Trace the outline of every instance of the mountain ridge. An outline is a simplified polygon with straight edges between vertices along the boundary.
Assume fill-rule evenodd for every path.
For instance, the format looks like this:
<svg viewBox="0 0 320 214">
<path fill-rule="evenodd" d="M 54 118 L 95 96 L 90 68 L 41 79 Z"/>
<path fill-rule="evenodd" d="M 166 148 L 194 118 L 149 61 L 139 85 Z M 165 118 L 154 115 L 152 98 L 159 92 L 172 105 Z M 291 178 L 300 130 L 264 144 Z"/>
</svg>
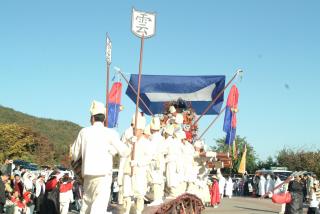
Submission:
<svg viewBox="0 0 320 214">
<path fill-rule="evenodd" d="M 69 145 L 73 143 L 78 133 L 82 127 L 75 123 L 65 120 L 58 120 L 47 118 L 43 118 L 31 115 L 0 105 L 0 123 L 5 124 L 12 124 L 14 123 L 24 127 L 28 128 L 46 138 L 54 145 L 54 153 L 55 151 L 54 160 L 59 163 L 65 156 L 69 154 Z"/>
</svg>

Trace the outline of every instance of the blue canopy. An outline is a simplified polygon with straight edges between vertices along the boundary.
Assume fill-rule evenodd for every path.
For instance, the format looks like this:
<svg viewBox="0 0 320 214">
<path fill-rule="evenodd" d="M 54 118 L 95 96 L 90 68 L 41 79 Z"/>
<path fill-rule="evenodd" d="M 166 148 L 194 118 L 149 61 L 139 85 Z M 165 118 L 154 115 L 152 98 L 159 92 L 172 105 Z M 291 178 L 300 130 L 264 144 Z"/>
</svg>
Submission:
<svg viewBox="0 0 320 214">
<path fill-rule="evenodd" d="M 182 76 L 160 75 L 141 75 L 141 81 L 140 96 L 153 114 L 162 114 L 165 110 L 165 103 L 175 101 L 181 99 L 190 104 L 191 106 L 197 114 L 202 114 L 211 102 L 224 87 L 225 85 L 225 76 L 221 75 L 197 76 Z M 210 115 L 219 114 L 223 101 L 224 97 L 222 94 L 206 114 Z M 138 74 L 132 74 L 129 82 L 137 92 L 138 89 Z M 135 104 L 136 102 L 136 93 L 128 86 L 126 93 Z M 149 115 L 148 111 L 143 104 L 139 102 L 140 109 L 145 113 Z"/>
</svg>

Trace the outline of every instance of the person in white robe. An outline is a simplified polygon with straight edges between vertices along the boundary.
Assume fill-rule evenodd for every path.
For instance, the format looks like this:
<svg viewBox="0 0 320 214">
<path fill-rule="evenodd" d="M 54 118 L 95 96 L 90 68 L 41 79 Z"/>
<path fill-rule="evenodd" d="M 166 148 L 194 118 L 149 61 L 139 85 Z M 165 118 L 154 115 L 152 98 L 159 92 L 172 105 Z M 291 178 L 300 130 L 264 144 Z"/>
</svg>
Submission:
<svg viewBox="0 0 320 214">
<path fill-rule="evenodd" d="M 136 203 L 136 207 L 135 205 L 136 210 L 135 214 L 141 214 L 144 208 L 144 198 L 147 192 L 147 172 L 150 162 L 150 142 L 147 137 L 147 136 L 143 134 L 143 129 L 138 129 L 138 125 L 137 127 L 136 135 L 137 139 L 137 143 L 136 141 L 135 146 L 134 158 L 131 162 L 130 161 L 133 172 L 132 177 L 132 186 L 134 199 Z"/>
<path fill-rule="evenodd" d="M 282 183 L 283 183 L 279 177 L 280 176 L 276 176 L 275 178 L 275 182 L 274 187 L 276 187 L 280 185 Z M 275 190 L 273 194 L 278 194 L 282 192 L 284 192 L 284 187 L 283 186 Z"/>
<path fill-rule="evenodd" d="M 100 214 L 105 214 L 107 209 L 110 195 L 112 178 L 112 164 L 113 156 L 118 153 L 122 156 L 128 156 L 130 152 L 129 147 L 122 143 L 118 134 L 115 130 L 104 127 L 105 113 L 105 109 L 104 104 L 93 100 L 90 110 L 91 116 L 91 126 L 81 129 L 75 141 L 71 147 L 71 151 L 70 151 L 73 161 L 81 161 L 82 165 L 81 171 L 83 180 L 83 186 L 84 192 L 80 214 L 87 214 L 91 213 Z"/>
<path fill-rule="evenodd" d="M 165 135 L 167 147 L 166 166 L 166 179 L 167 183 L 166 183 L 169 190 L 169 194 L 166 198 L 176 198 L 180 193 L 180 188 L 181 188 L 180 184 L 182 180 L 181 169 L 181 156 L 182 154 L 181 139 L 177 138 L 175 132 L 175 137 L 173 137 L 174 133 L 174 126 L 172 125 L 168 125 L 165 129 Z"/>
<path fill-rule="evenodd" d="M 199 140 L 197 140 L 194 144 L 195 151 L 194 162 L 194 172 L 197 176 L 196 183 L 195 181 L 196 189 L 195 194 L 202 200 L 203 204 L 209 204 L 210 202 L 210 193 L 208 185 L 208 176 L 210 172 L 210 170 L 207 166 L 207 161 L 211 160 L 216 157 L 216 153 L 214 152 L 207 151 L 207 152 L 204 150 L 205 146 L 203 141 Z"/>
<path fill-rule="evenodd" d="M 159 117 L 153 117 L 150 124 L 151 135 L 150 138 L 150 148 L 152 149 L 151 154 L 151 161 L 149 171 L 150 178 L 151 188 L 153 192 L 153 202 L 148 206 L 154 206 L 163 203 L 164 191 L 164 183 L 165 179 L 164 175 L 165 169 L 165 157 L 167 150 L 167 146 L 166 146 L 164 137 L 161 135 L 160 130 L 160 121 Z"/>
<path fill-rule="evenodd" d="M 222 199 L 224 196 L 226 181 L 226 180 L 222 174 L 217 172 L 217 176 L 219 180 L 219 184 L 220 198 Z"/>
<path fill-rule="evenodd" d="M 274 182 L 271 176 L 271 175 L 268 174 L 266 177 L 265 190 L 267 192 L 271 192 L 273 190 L 274 186 Z"/>
<path fill-rule="evenodd" d="M 226 179 L 225 194 L 229 199 L 232 198 L 233 190 L 233 182 L 231 177 L 229 176 L 227 180 Z"/>
<path fill-rule="evenodd" d="M 124 191 L 125 191 L 124 186 L 124 180 L 125 180 L 129 180 L 127 178 L 125 179 L 124 176 L 128 176 L 130 177 L 131 170 L 130 166 L 126 167 L 126 163 L 130 158 L 129 156 L 127 157 L 120 157 L 120 159 L 118 175 L 117 179 L 119 187 L 118 199 L 118 203 L 119 205 L 123 205 L 124 201 Z M 130 127 L 125 131 L 121 138 L 121 141 L 128 146 L 131 146 L 133 135 L 134 137 L 133 130 L 133 123 L 131 123 Z M 126 189 L 126 194 L 125 194 L 127 197 L 131 197 L 132 195 L 131 186 L 131 182 L 130 180 L 129 189 L 129 194 L 128 191 L 128 186 Z M 126 175 L 125 173 L 125 168 L 127 172 Z M 128 163 L 127 163 L 128 166 L 130 164 Z"/>
<path fill-rule="evenodd" d="M 123 196 L 122 213 L 129 214 L 132 206 L 132 200 L 137 193 L 135 195 L 136 190 L 135 186 L 137 182 L 133 180 L 137 178 L 137 174 L 134 175 L 134 173 L 137 173 L 136 166 L 138 163 L 135 159 L 131 160 L 132 152 L 132 148 L 131 146 L 130 155 L 125 158 L 121 159 L 119 169 L 122 175 L 118 180 L 121 186 L 122 196 Z M 135 151 L 138 146 L 138 153 L 142 153 L 140 147 L 137 143 L 139 139 L 143 137 L 143 131 L 146 125 L 146 118 L 139 111 L 137 119 L 137 126 L 135 126 L 135 116 L 134 114 L 131 121 L 131 125 L 125 132 L 122 139 L 127 145 L 131 145 L 135 144 Z M 140 206 L 138 210 L 144 208 L 144 204 L 141 205 L 141 196 L 138 202 L 139 206 Z M 137 136 L 133 135 L 136 127 Z M 143 184 L 143 179 L 142 182 Z M 140 187 L 143 188 L 145 187 Z M 137 208 L 136 211 L 137 213 Z"/>
<path fill-rule="evenodd" d="M 265 176 L 261 174 L 260 177 L 260 179 L 258 184 L 258 188 L 259 192 L 258 190 L 258 195 L 261 196 L 265 195 L 266 191 L 265 193 L 265 185 L 266 181 Z"/>
</svg>

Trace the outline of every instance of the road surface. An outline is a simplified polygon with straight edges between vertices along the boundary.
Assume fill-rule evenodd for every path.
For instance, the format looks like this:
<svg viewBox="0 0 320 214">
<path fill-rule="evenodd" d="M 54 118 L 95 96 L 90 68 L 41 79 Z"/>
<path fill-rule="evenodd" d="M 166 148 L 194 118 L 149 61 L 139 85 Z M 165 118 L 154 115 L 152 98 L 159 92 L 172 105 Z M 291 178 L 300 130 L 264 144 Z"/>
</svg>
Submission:
<svg viewBox="0 0 320 214">
<path fill-rule="evenodd" d="M 279 213 L 280 209 L 281 206 L 279 204 L 275 204 L 269 199 L 260 199 L 248 197 L 234 197 L 230 199 L 226 198 L 222 199 L 221 203 L 218 208 L 208 207 L 205 210 L 202 214 L 209 214 L 211 213 L 218 214 L 270 214 L 274 213 L 275 214 Z M 112 207 L 113 207 L 112 213 L 116 214 L 119 213 L 117 208 L 114 204 Z M 305 209 L 303 213 L 307 213 L 307 209 Z M 143 214 L 147 214 L 149 213 L 143 212 Z M 72 213 L 71 211 L 70 214 Z M 72 212 L 75 213 L 77 212 Z"/>
</svg>

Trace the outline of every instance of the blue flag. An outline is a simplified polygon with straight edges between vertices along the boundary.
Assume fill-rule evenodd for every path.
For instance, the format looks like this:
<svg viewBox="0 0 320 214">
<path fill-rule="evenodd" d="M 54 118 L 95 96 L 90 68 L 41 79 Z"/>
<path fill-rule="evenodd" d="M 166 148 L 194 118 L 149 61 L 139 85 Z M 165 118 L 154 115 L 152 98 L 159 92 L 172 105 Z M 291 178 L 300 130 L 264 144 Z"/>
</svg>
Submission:
<svg viewBox="0 0 320 214">
<path fill-rule="evenodd" d="M 159 75 L 142 75 L 141 80 L 140 95 L 142 99 L 153 114 L 159 114 L 164 113 L 165 104 L 168 102 L 175 101 L 182 99 L 192 107 L 197 114 L 202 114 L 208 106 L 217 95 L 225 87 L 225 76 L 212 75 L 206 76 L 181 76 Z M 214 115 L 219 113 L 223 102 L 223 94 L 217 100 L 213 106 L 209 110 L 206 114 Z M 136 92 L 138 88 L 138 75 L 131 75 L 129 83 L 133 86 Z M 136 94 L 129 86 L 126 91 L 126 93 L 133 102 L 136 103 Z M 140 101 L 139 105 L 140 109 L 145 113 L 149 115 L 149 113 L 143 104 Z"/>
</svg>

